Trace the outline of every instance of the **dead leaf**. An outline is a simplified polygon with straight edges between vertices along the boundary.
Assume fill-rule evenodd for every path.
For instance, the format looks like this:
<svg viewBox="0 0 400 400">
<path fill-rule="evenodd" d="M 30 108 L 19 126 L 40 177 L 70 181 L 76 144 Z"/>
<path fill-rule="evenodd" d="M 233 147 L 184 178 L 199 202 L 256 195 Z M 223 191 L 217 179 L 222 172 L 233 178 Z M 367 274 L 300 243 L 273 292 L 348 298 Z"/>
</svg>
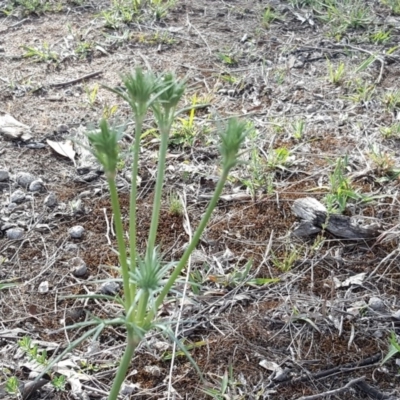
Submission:
<svg viewBox="0 0 400 400">
<path fill-rule="evenodd" d="M 4 113 L 0 117 L 0 135 L 4 135 L 4 139 L 13 140 L 20 139 L 24 141 L 29 141 L 32 137 L 29 126 L 26 125 L 18 121 L 13 117 L 10 114 Z"/>
<path fill-rule="evenodd" d="M 76 153 L 74 149 L 72 140 L 67 140 L 63 142 L 56 142 L 51 140 L 47 140 L 47 143 L 54 151 L 62 156 L 66 157 L 73 161 L 73 162 L 76 167 L 75 158 L 74 160 Z"/>
</svg>

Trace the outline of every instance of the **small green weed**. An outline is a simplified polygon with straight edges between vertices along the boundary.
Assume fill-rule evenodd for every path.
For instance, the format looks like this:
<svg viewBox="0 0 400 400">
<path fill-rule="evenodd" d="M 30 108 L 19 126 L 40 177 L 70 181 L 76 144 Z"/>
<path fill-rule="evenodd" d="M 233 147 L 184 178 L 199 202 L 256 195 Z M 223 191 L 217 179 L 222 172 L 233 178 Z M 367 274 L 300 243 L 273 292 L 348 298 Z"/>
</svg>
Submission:
<svg viewBox="0 0 400 400">
<path fill-rule="evenodd" d="M 400 169 L 395 168 L 396 166 L 396 161 L 393 155 L 382 151 L 375 145 L 372 148 L 369 154 L 370 157 L 374 163 L 376 167 L 376 173 L 380 176 L 385 178 L 394 179 L 398 177 L 400 173 Z"/>
<path fill-rule="evenodd" d="M 350 179 L 345 176 L 346 170 L 348 163 L 348 156 L 337 158 L 333 173 L 329 176 L 330 188 L 330 193 L 325 196 L 325 200 L 327 207 L 328 213 L 342 213 L 346 208 L 349 199 L 357 200 L 362 199 L 362 196 L 355 191 L 352 187 Z"/>
<path fill-rule="evenodd" d="M 400 15 L 400 0 L 381 0 L 381 3 L 389 7 L 393 15 Z"/>
<path fill-rule="evenodd" d="M 394 138 L 400 138 L 400 122 L 396 123 L 395 123 L 390 126 L 386 127 L 382 127 L 381 126 L 380 131 L 382 135 L 385 139 Z"/>
<path fill-rule="evenodd" d="M 262 15 L 262 26 L 266 29 L 268 29 L 269 28 L 271 23 L 277 20 L 281 20 L 282 18 L 282 16 L 276 12 L 269 6 L 264 10 L 264 11 Z"/>
<path fill-rule="evenodd" d="M 51 381 L 51 383 L 54 388 L 56 392 L 64 392 L 66 389 L 66 378 L 64 375 L 60 375 L 56 377 L 54 377 Z"/>
<path fill-rule="evenodd" d="M 171 192 L 168 197 L 168 209 L 170 214 L 173 215 L 182 215 L 183 213 L 183 206 L 180 198 L 175 192 Z"/>
<path fill-rule="evenodd" d="M 391 336 L 389 340 L 389 349 L 387 354 L 383 360 L 382 359 L 381 365 L 385 364 L 388 361 L 393 357 L 400 353 L 400 343 L 397 338 L 396 333 L 392 331 Z"/>
<path fill-rule="evenodd" d="M 344 62 L 340 61 L 336 69 L 332 64 L 329 59 L 327 59 L 328 79 L 332 84 L 338 85 L 342 80 L 344 76 L 345 70 L 345 66 Z"/>
<path fill-rule="evenodd" d="M 218 53 L 217 56 L 220 61 L 224 64 L 228 66 L 233 66 L 237 65 L 238 61 L 237 60 L 233 55 L 226 53 Z"/>
<path fill-rule="evenodd" d="M 24 55 L 22 56 L 28 58 L 32 58 L 37 62 L 48 62 L 46 61 L 54 62 L 58 62 L 59 58 L 59 55 L 55 52 L 50 49 L 50 45 L 46 42 L 44 42 L 40 47 L 26 46 L 22 46 L 22 47 L 25 51 Z"/>
<path fill-rule="evenodd" d="M 200 389 L 214 400 L 223 400 L 227 399 L 236 398 L 236 396 L 232 392 L 236 392 L 235 388 L 241 384 L 235 380 L 233 371 L 233 367 L 231 363 L 229 363 L 228 370 L 226 370 L 223 376 L 218 376 L 210 373 L 210 378 L 213 378 L 214 382 L 206 384 L 210 387 Z"/>
<path fill-rule="evenodd" d="M 274 149 L 269 152 L 267 160 L 267 164 L 268 168 L 274 170 L 279 168 L 282 169 L 286 168 L 289 165 L 290 161 L 290 154 L 291 156 L 290 150 L 284 147 L 279 147 L 281 148 Z"/>
<path fill-rule="evenodd" d="M 400 108 L 400 90 L 393 90 L 385 93 L 382 100 L 386 107 L 388 111 L 393 111 L 397 108 Z"/>
<path fill-rule="evenodd" d="M 295 248 L 291 248 L 291 250 L 288 245 L 287 248 L 280 256 L 276 255 L 276 253 L 272 251 L 271 252 L 271 259 L 274 266 L 283 272 L 287 272 L 291 270 L 299 259 L 300 257 L 299 250 Z"/>
<path fill-rule="evenodd" d="M 369 35 L 369 39 L 372 43 L 377 44 L 383 44 L 387 42 L 391 39 L 391 30 L 384 31 L 380 30 L 377 31 Z"/>
<path fill-rule="evenodd" d="M 27 355 L 31 360 L 35 360 L 37 362 L 42 365 L 46 365 L 48 363 L 47 354 L 46 350 L 42 350 L 40 351 L 37 344 L 33 345 L 32 342 L 31 338 L 27 336 L 25 336 L 22 338 L 17 342 L 19 346 Z"/>
<path fill-rule="evenodd" d="M 5 385 L 5 391 L 10 395 L 18 395 L 19 393 L 19 383 L 18 379 L 14 376 L 12 376 L 8 378 Z"/>
<path fill-rule="evenodd" d="M 98 96 L 99 85 L 96 82 L 91 88 L 87 86 L 86 85 L 84 89 L 87 96 L 87 99 L 90 106 L 91 107 L 93 108 L 97 102 Z"/>
<path fill-rule="evenodd" d="M 353 93 L 346 97 L 347 99 L 352 101 L 356 103 L 359 103 L 366 102 L 371 100 L 375 91 L 375 86 L 364 81 L 360 79 L 356 79 L 355 81 L 349 82 L 350 87 L 353 91 Z"/>
<path fill-rule="evenodd" d="M 292 133 L 293 137 L 297 140 L 300 140 L 303 136 L 305 131 L 306 125 L 305 121 L 302 119 L 297 119 L 299 120 L 295 120 L 292 124 Z"/>
</svg>

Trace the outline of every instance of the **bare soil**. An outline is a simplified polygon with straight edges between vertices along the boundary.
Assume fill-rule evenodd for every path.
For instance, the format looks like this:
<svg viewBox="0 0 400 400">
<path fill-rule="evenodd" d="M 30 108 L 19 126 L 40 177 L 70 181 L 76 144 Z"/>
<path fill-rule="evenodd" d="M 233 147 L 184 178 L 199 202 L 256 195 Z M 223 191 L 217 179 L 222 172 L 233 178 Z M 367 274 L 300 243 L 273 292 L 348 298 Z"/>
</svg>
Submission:
<svg viewBox="0 0 400 400">
<path fill-rule="evenodd" d="M 303 398 L 349 399 L 400 399 L 400 376 L 396 357 L 381 365 L 388 351 L 391 331 L 400 336 L 399 197 L 400 140 L 396 135 L 383 135 L 381 130 L 399 122 L 400 101 L 389 104 L 387 94 L 399 91 L 399 51 L 387 52 L 400 42 L 400 17 L 379 1 L 364 1 L 374 19 L 367 25 L 345 30 L 338 37 L 311 7 L 294 7 L 291 2 L 276 0 L 270 6 L 283 17 L 267 25 L 261 21 L 268 2 L 249 0 L 178 0 L 160 21 L 148 10 L 139 20 L 107 28 L 101 13 L 111 7 L 108 1 L 59 2 L 59 7 L 29 13 L 17 2 L 0 0 L 0 110 L 30 127 L 32 138 L 27 141 L 0 136 L 0 169 L 8 171 L 10 178 L 0 183 L 0 282 L 19 283 L 16 287 L 0 291 L 0 383 L 3 388 L 11 375 L 23 382 L 32 381 L 32 366 L 17 341 L 27 335 L 51 356 L 84 333 L 85 329 L 65 330 L 66 326 L 92 317 L 111 318 L 121 310 L 109 302 L 62 299 L 66 295 L 94 293 L 100 286 L 92 281 L 119 277 L 116 271 L 107 267 L 118 265 L 107 182 L 100 172 L 87 176 L 68 158 L 55 153 L 46 140 L 62 142 L 94 127 L 115 105 L 113 119 L 128 124 L 121 147 L 126 153 L 132 142 L 133 123 L 129 107 L 101 85 L 115 87 L 121 84 L 120 75 L 138 66 L 158 72 L 172 71 L 189 81 L 183 106 L 190 106 L 194 94 L 208 105 L 195 113 L 196 135 L 170 145 L 158 242 L 166 260 L 177 260 L 189 238 L 184 215 L 171 214 L 168 193 L 185 194 L 185 210 L 193 230 L 197 225 L 218 178 L 219 160 L 215 121 L 238 115 L 252 123 L 258 137 L 246 143 L 245 163 L 233 172 L 218 206 L 191 262 L 191 279 L 197 279 L 198 289 L 189 285 L 177 336 L 193 348 L 189 351 L 207 381 L 203 384 L 187 357 L 176 355 L 170 378 L 172 342 L 157 331 L 145 339 L 134 357 L 127 381 L 136 386 L 126 398 L 149 399 L 176 398 L 207 399 L 204 389 L 220 390 L 224 373 L 229 375 L 227 392 L 214 395 L 216 399 L 296 399 Z M 369 240 L 345 240 L 327 233 L 301 238 L 291 235 L 298 221 L 291 208 L 294 200 L 311 196 L 324 204 L 337 158 L 347 155 L 348 163 L 345 172 L 356 192 L 371 197 L 371 201 L 349 200 L 344 214 L 380 223 L 380 236 Z M 64 391 L 55 392 L 50 383 L 31 393 L 30 399 L 93 399 L 106 397 L 125 343 L 124 329 L 106 328 L 95 342 L 86 339 L 69 357 L 72 377 Z M 140 170 L 141 183 L 138 210 L 138 243 L 142 252 L 145 248 L 151 214 L 158 148 L 157 135 L 149 134 L 144 140 Z M 129 214 L 129 155 L 117 178 L 124 219 Z M 17 183 L 20 172 L 28 172 L 44 182 L 43 191 L 31 192 Z M 172 295 L 159 314 L 175 326 L 181 303 Z M 340 62 L 345 63 L 345 77 L 337 85 L 329 81 L 328 58 L 336 70 Z M 269 163 L 276 149 L 288 148 L 291 159 L 282 166 Z M 258 172 L 264 179 L 260 185 L 251 171 L 251 155 L 254 148 L 263 162 Z M 84 276 L 76 277 L 72 272 L 71 258 L 81 256 L 88 269 Z M 384 43 L 370 42 L 371 33 L 390 29 L 390 38 Z M 19 188 L 28 197 L 14 208 L 9 206 L 11 194 Z M 9 224 L 25 229 L 21 240 L 8 239 Z M 85 228 L 83 239 L 72 239 L 67 231 L 78 224 Z M 357 79 L 374 88 L 372 96 L 364 96 Z M 252 264 L 247 281 L 238 276 L 250 259 Z M 293 125 L 304 120 L 305 131 L 295 138 Z M 54 193 L 58 203 L 50 208 L 44 202 L 49 193 Z M 278 282 L 262 285 L 255 278 L 278 278 Z M 42 55 L 26 56 L 29 48 L 41 49 Z M 379 149 L 381 163 L 370 157 L 373 150 Z M 364 69 L 358 67 L 371 56 L 377 57 Z M 149 116 L 144 129 L 154 129 L 155 123 Z M 38 291 L 43 282 L 50 284 L 47 293 Z M 295 257 L 286 270 L 282 266 L 293 253 Z M 345 282 L 360 273 L 360 281 Z"/>
</svg>

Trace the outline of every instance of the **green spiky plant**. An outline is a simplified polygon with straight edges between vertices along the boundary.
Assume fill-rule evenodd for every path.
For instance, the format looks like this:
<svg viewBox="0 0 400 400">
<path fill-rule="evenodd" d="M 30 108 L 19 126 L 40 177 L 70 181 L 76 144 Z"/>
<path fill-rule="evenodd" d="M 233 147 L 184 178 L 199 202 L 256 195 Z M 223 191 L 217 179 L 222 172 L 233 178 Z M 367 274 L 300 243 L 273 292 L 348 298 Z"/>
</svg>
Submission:
<svg viewBox="0 0 400 400">
<path fill-rule="evenodd" d="M 68 329 L 93 326 L 85 334 L 74 342 L 59 356 L 52 363 L 53 365 L 65 354 L 90 336 L 97 338 L 106 325 L 123 325 L 126 330 L 127 343 L 108 397 L 109 400 L 116 400 L 135 351 L 145 334 L 153 329 L 160 329 L 179 345 L 181 349 L 191 361 L 200 375 L 200 371 L 191 358 L 187 350 L 174 336 L 169 326 L 157 319 L 157 312 L 181 275 L 207 224 L 222 192 L 230 170 L 238 164 L 238 153 L 247 133 L 246 123 L 233 118 L 219 132 L 221 143 L 220 150 L 222 158 L 221 175 L 213 196 L 190 242 L 180 260 L 167 263 L 163 261 L 156 245 L 156 237 L 160 215 L 167 150 L 171 128 L 177 114 L 177 107 L 185 89 L 185 83 L 169 73 L 156 77 L 150 72 L 144 73 L 140 68 L 133 72 L 123 77 L 123 83 L 125 90 L 109 89 L 128 102 L 132 110 L 135 122 L 135 137 L 132 153 L 133 157 L 129 217 L 129 251 L 126 245 L 116 181 L 119 156 L 119 147 L 118 143 L 122 136 L 122 131 L 111 127 L 105 119 L 100 122 L 100 131 L 89 133 L 88 138 L 93 149 L 93 153 L 104 169 L 109 188 L 114 219 L 119 259 L 119 271 L 122 277 L 123 291 L 123 298 L 101 295 L 77 296 L 71 297 L 104 298 L 118 302 L 124 308 L 124 315 L 111 320 L 95 319 L 69 326 Z M 149 109 L 153 112 L 161 139 L 158 158 L 157 173 L 150 229 L 145 254 L 139 254 L 137 246 L 137 222 L 136 209 L 138 168 L 143 121 Z"/>
</svg>

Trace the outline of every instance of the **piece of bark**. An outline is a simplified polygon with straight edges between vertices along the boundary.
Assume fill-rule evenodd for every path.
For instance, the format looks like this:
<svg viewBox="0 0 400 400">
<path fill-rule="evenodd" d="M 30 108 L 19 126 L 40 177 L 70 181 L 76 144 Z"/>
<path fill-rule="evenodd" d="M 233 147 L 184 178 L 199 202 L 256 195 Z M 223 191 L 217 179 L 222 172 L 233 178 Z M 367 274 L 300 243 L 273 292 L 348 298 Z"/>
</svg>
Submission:
<svg viewBox="0 0 400 400">
<path fill-rule="evenodd" d="M 293 232 L 294 235 L 302 237 L 311 235 L 317 233 L 322 230 L 324 230 L 340 238 L 355 240 L 362 240 L 376 238 L 380 233 L 380 225 L 376 223 L 372 224 L 362 224 L 350 217 L 338 214 L 328 214 L 327 210 L 320 202 L 313 198 L 303 198 L 294 201 L 292 208 L 295 215 L 303 220 L 300 224 Z"/>
</svg>

